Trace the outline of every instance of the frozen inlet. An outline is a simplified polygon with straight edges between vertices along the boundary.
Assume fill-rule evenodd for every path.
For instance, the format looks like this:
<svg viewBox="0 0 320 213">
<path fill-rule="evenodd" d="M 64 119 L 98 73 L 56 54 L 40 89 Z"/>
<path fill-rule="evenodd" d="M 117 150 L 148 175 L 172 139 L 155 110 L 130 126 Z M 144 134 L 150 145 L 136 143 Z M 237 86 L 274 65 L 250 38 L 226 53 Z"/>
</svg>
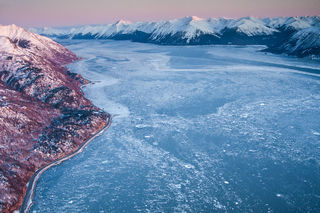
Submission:
<svg viewBox="0 0 320 213">
<path fill-rule="evenodd" d="M 257 212 L 317 212 L 320 201 L 313 189 L 320 187 L 319 172 L 320 159 L 318 151 L 319 137 L 315 132 L 319 132 L 320 109 L 319 76 L 316 72 L 320 70 L 319 62 L 261 53 L 262 46 L 160 46 L 122 41 L 68 41 L 70 49 L 82 57 L 82 61 L 71 65 L 70 70 L 78 73 L 92 81 L 101 81 L 97 84 L 86 86 L 84 90 L 87 97 L 96 105 L 113 114 L 130 113 L 114 117 L 113 124 L 107 132 L 90 144 L 82 154 L 46 173 L 36 190 L 32 211 L 47 212 L 53 209 L 58 212 L 68 211 L 95 212 L 129 212 L 133 211 L 152 212 L 212 212 L 216 211 Z"/>
</svg>

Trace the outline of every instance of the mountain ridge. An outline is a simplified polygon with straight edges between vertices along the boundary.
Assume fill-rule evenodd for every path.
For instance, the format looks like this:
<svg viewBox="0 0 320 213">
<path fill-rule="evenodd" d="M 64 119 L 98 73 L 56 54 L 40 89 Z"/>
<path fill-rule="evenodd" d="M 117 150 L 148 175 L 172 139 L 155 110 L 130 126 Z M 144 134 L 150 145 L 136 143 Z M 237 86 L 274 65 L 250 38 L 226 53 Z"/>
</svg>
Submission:
<svg viewBox="0 0 320 213">
<path fill-rule="evenodd" d="M 119 21 L 114 24 L 98 25 L 87 25 L 74 27 L 54 28 L 32 28 L 31 31 L 51 37 L 75 39 L 104 39 L 129 40 L 137 42 L 152 43 L 163 45 L 206 45 L 210 44 L 261 45 L 267 45 L 267 51 L 279 53 L 284 53 L 301 57 L 310 56 L 314 55 L 319 56 L 318 43 L 312 45 L 307 41 L 303 42 L 293 38 L 298 38 L 299 32 L 308 29 L 310 34 L 312 30 L 312 37 L 320 38 L 320 16 L 314 16 L 281 17 L 275 18 L 264 18 L 244 17 L 236 19 L 218 18 L 211 18 L 205 19 L 194 16 L 187 16 L 182 18 L 155 22 L 139 22 Z M 309 43 L 305 46 L 300 44 L 302 43 Z M 290 45 L 291 49 L 287 49 Z"/>
<path fill-rule="evenodd" d="M 26 189 L 26 185 L 35 171 L 43 166 L 72 152 L 83 142 L 101 129 L 105 125 L 109 115 L 96 107 L 86 98 L 81 90 L 81 86 L 89 82 L 77 74 L 70 72 L 64 65 L 77 61 L 78 57 L 66 48 L 50 39 L 30 32 L 15 25 L 1 26 L 0 25 L 0 212 L 8 213 L 20 209 Z"/>
</svg>

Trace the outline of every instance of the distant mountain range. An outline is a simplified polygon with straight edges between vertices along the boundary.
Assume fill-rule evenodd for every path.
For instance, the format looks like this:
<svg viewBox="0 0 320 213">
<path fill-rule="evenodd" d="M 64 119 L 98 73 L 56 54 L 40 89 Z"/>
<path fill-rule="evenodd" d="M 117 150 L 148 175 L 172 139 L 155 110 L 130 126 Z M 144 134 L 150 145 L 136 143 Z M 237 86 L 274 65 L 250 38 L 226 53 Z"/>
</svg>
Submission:
<svg viewBox="0 0 320 213">
<path fill-rule="evenodd" d="M 229 45 L 227 44 L 240 45 L 267 45 L 266 51 L 277 53 L 285 53 L 289 55 L 294 55 L 299 57 L 316 56 L 320 56 L 320 16 L 283 17 L 275 18 L 267 18 L 259 19 L 251 17 L 245 17 L 237 19 L 215 18 L 204 19 L 193 16 L 183 18 L 168 21 L 150 22 L 138 22 L 132 23 L 128 21 L 120 20 L 114 24 L 102 25 L 93 25 L 58 28 L 32 28 L 31 31 L 44 35 L 58 38 L 81 39 L 101 39 L 130 40 L 136 42 L 152 43 L 164 45 L 199 45 L 220 44 Z"/>
</svg>

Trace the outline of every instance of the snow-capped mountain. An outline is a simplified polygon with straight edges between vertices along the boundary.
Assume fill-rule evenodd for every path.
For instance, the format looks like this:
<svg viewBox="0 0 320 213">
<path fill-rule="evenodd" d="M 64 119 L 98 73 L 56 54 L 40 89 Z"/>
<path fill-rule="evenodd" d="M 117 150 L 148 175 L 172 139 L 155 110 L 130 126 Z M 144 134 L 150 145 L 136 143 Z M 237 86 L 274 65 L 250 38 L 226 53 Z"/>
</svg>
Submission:
<svg viewBox="0 0 320 213">
<path fill-rule="evenodd" d="M 276 28 L 280 31 L 274 39 L 273 43 L 269 44 L 267 51 L 278 53 L 285 53 L 290 55 L 294 55 L 299 57 L 314 56 L 320 57 L 320 16 L 314 16 L 312 17 L 298 17 L 276 18 L 264 19 L 265 24 L 270 27 Z"/>
<path fill-rule="evenodd" d="M 277 47 L 273 48 L 272 50 L 279 53 L 284 52 L 291 55 L 294 55 L 302 57 L 310 56 L 320 56 L 320 27 L 311 27 L 309 28 L 303 29 L 293 34 L 293 36 L 286 42 Z"/>
<path fill-rule="evenodd" d="M 100 110 L 84 97 L 80 87 L 86 81 L 79 74 L 69 72 L 63 65 L 70 63 L 78 59 L 74 54 L 61 45 L 48 38 L 35 34 L 15 25 L 4 26 L 0 25 L 0 145 L 0 212 L 13 212 L 20 208 L 28 182 L 35 170 L 75 150 L 80 144 L 98 131 L 106 122 L 107 114 Z"/>
<path fill-rule="evenodd" d="M 209 20 L 205 20 L 197 17 L 196 16 L 192 16 L 190 17 L 186 17 L 181 19 L 177 19 L 169 21 L 160 22 L 154 25 L 152 30 L 150 30 L 152 34 L 151 37 L 152 40 L 161 40 L 161 38 L 165 38 L 168 35 L 172 35 L 172 36 L 176 35 L 180 33 L 181 35 L 181 39 L 186 39 L 186 43 L 190 43 L 190 40 L 200 36 L 202 34 L 214 35 L 218 37 L 219 33 L 220 32 L 213 28 L 213 22 Z"/>
<path fill-rule="evenodd" d="M 71 79 L 71 77 L 66 74 L 62 66 L 78 59 L 74 54 L 64 47 L 51 39 L 28 31 L 15 25 L 10 25 L 6 26 L 0 26 L 0 69 L 1 80 L 8 84 L 10 86 L 24 92 L 26 94 L 41 100 L 45 100 L 48 94 L 50 94 L 54 88 L 62 86 L 72 87 L 74 95 L 81 96 L 80 90 L 74 90 L 80 83 Z M 70 104 L 69 107 L 77 105 L 77 103 L 65 102 L 64 104 Z M 50 101 L 59 101 L 54 99 L 50 98 Z"/>
<path fill-rule="evenodd" d="M 60 64 L 70 63 L 69 58 L 76 58 L 74 54 L 69 51 L 61 45 L 46 37 L 35 34 L 15 25 L 10 25 L 4 26 L 0 25 L 0 37 L 1 41 L 0 52 L 6 52 L 13 55 L 23 55 L 26 57 L 30 57 L 36 55 L 51 61 L 52 62 Z"/>
<path fill-rule="evenodd" d="M 316 16 L 312 17 L 285 17 L 273 18 L 269 18 L 263 19 L 264 23 L 269 27 L 279 29 L 293 31 L 300 30 L 308 28 L 315 26 L 319 26 L 320 22 L 320 18 L 319 16 Z"/>
<path fill-rule="evenodd" d="M 204 19 L 194 16 L 190 16 L 182 18 L 167 21 L 153 22 L 137 22 L 133 23 L 121 20 L 114 24 L 104 25 L 92 25 L 67 28 L 48 28 L 30 29 L 36 33 L 52 36 L 74 38 L 86 38 L 90 37 L 95 38 L 110 38 L 115 37 L 118 35 L 131 35 L 136 32 L 140 32 L 149 35 L 148 41 L 164 42 L 162 38 L 173 37 L 179 34 L 182 40 L 185 40 L 186 44 L 190 43 L 192 39 L 199 37 L 202 35 L 213 35 L 220 38 L 224 30 L 229 29 L 235 30 L 248 36 L 253 36 L 257 35 L 260 36 L 273 34 L 276 30 L 264 25 L 262 21 L 249 17 L 238 19 L 226 19 L 222 18 L 210 19 Z"/>
<path fill-rule="evenodd" d="M 280 32 L 278 30 L 265 25 L 265 23 L 261 20 L 251 17 L 245 17 L 235 20 L 233 20 L 227 25 L 226 26 L 227 29 L 235 29 L 237 32 L 242 33 L 248 36 L 253 36 L 270 35 L 275 34 L 273 33 Z"/>
<path fill-rule="evenodd" d="M 114 24 L 102 25 L 93 25 L 64 28 L 45 28 L 31 29 L 31 31 L 48 36 L 60 38 L 81 39 L 105 39 L 128 40 L 139 42 L 145 42 L 169 45 L 193 45 L 216 44 L 233 44 L 248 45 L 252 44 L 267 45 L 269 50 L 277 48 L 277 52 L 282 52 L 296 55 L 297 51 L 290 49 L 284 48 L 280 50 L 280 46 L 289 41 L 294 42 L 300 34 L 294 35 L 300 31 L 312 32 L 313 38 L 320 37 L 317 29 L 320 25 L 320 16 L 306 17 L 289 17 L 269 18 L 259 19 L 251 17 L 245 17 L 237 19 L 217 18 L 204 19 L 194 16 L 189 16 L 183 18 L 166 21 L 152 22 L 137 22 L 133 23 L 121 20 Z M 298 44 L 299 48 L 303 48 L 306 46 Z M 309 41 L 303 43 L 314 44 Z M 309 54 L 315 54 L 312 50 Z"/>
</svg>

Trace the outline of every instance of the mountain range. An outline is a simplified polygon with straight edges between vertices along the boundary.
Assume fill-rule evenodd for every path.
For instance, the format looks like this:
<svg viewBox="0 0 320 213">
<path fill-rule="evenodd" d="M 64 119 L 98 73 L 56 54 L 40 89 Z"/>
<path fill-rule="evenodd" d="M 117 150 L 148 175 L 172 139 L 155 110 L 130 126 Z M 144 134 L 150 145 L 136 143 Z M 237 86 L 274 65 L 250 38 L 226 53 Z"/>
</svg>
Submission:
<svg viewBox="0 0 320 213">
<path fill-rule="evenodd" d="M 217 18 L 204 19 L 194 16 L 190 16 L 182 18 L 167 21 L 151 22 L 138 22 L 132 23 L 128 21 L 120 20 L 113 24 L 101 25 L 92 25 L 57 28 L 31 28 L 30 31 L 51 37 L 59 38 L 80 39 L 103 39 L 130 40 L 136 42 L 154 43 L 164 45 L 208 45 L 212 44 L 231 45 L 267 45 L 266 51 L 277 53 L 283 53 L 300 57 L 313 56 L 320 56 L 320 16 L 281 17 L 275 18 L 263 18 L 245 17 L 237 19 Z"/>
</svg>

